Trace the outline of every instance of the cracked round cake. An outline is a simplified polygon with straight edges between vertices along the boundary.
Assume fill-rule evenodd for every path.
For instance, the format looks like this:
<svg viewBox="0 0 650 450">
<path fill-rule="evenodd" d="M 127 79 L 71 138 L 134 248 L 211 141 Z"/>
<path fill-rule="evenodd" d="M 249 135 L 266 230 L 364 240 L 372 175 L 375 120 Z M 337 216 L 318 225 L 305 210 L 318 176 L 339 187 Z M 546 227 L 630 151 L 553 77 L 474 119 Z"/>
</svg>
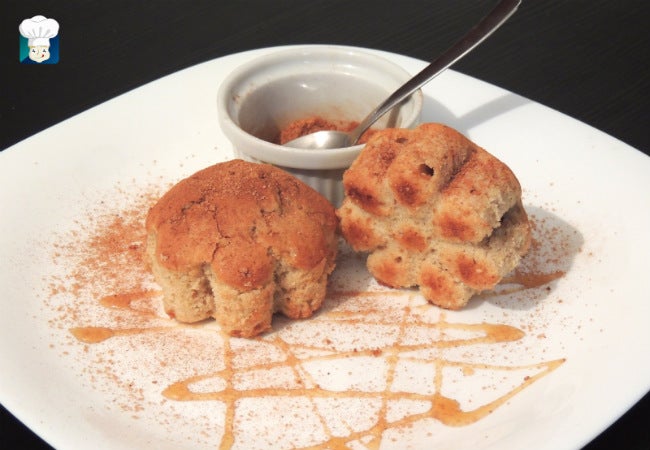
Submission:
<svg viewBox="0 0 650 450">
<path fill-rule="evenodd" d="M 270 165 L 234 160 L 206 168 L 181 181 L 170 189 L 149 211 L 146 221 L 148 258 L 154 277 L 163 289 L 163 301 L 166 312 L 179 321 L 190 323 L 213 317 L 224 331 L 232 336 L 253 337 L 271 328 L 272 316 L 276 311 L 295 319 L 309 317 L 319 308 L 325 297 L 328 277 L 334 268 L 337 249 L 337 220 L 333 206 L 320 194 L 287 172 Z"/>
</svg>

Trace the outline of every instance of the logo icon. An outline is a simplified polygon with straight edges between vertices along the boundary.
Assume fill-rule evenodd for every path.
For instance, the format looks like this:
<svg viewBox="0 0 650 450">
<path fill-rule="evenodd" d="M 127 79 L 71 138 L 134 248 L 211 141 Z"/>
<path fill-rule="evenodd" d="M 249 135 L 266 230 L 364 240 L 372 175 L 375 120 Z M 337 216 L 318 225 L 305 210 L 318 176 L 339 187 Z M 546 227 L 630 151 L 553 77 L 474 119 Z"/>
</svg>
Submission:
<svg viewBox="0 0 650 450">
<path fill-rule="evenodd" d="M 59 23 L 54 19 L 39 15 L 37 15 L 22 21 L 18 28 L 20 33 L 19 50 L 19 57 L 21 64 L 56 64 L 59 60 Z"/>
</svg>

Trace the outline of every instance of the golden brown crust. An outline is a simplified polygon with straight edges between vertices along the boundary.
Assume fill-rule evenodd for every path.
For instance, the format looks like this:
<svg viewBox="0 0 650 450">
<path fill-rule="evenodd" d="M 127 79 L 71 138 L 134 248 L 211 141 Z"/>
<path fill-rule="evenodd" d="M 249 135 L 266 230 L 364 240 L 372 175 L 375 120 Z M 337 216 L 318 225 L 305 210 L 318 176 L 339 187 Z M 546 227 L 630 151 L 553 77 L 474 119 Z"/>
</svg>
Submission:
<svg viewBox="0 0 650 450">
<path fill-rule="evenodd" d="M 306 317 L 319 307 L 324 297 L 324 286 L 334 266 L 337 246 L 336 235 L 337 219 L 332 206 L 324 197 L 291 175 L 273 166 L 235 160 L 208 167 L 181 181 L 165 194 L 149 212 L 146 223 L 149 240 L 149 256 L 156 280 L 163 286 L 166 310 L 181 321 L 192 322 L 210 317 L 216 318 L 225 330 L 234 335 L 251 336 L 269 328 L 272 313 L 279 310 L 291 317 Z M 304 286 L 293 286 L 297 278 Z"/>
<path fill-rule="evenodd" d="M 368 142 L 357 159 L 344 175 L 345 198 L 338 212 L 342 234 L 355 250 L 369 252 L 367 267 L 379 282 L 394 287 L 419 286 L 424 296 L 431 302 L 446 308 L 460 309 L 476 293 L 494 287 L 503 276 L 514 268 L 530 246 L 530 226 L 521 202 L 521 189 L 518 180 L 506 165 L 452 128 L 439 124 L 424 124 L 413 130 L 393 129 L 378 132 Z"/>
</svg>

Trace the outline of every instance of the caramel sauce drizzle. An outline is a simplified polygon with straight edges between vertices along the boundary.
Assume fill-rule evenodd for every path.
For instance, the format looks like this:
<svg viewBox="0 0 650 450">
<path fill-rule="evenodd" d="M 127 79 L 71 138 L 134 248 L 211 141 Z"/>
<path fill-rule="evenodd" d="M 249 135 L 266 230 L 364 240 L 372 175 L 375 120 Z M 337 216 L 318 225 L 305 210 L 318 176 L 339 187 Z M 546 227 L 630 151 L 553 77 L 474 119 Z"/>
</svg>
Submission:
<svg viewBox="0 0 650 450">
<path fill-rule="evenodd" d="M 99 327 L 89 326 L 87 327 L 76 327 L 69 330 L 76 339 L 87 344 L 96 344 L 111 338 L 121 336 L 125 336 L 156 332 L 164 332 L 176 328 L 172 326 L 158 327 L 146 327 L 124 328 L 116 329 L 105 327 Z"/>
<path fill-rule="evenodd" d="M 506 286 L 510 286 L 497 290 L 490 291 L 479 294 L 484 297 L 498 295 L 503 295 L 515 293 L 528 289 L 538 288 L 551 282 L 561 278 L 565 275 L 565 271 L 556 271 L 548 273 L 528 273 L 516 271 L 510 275 L 503 278 L 498 287 Z"/>
<path fill-rule="evenodd" d="M 134 301 L 153 298 L 162 294 L 162 291 L 152 290 L 147 290 L 145 291 L 138 291 L 118 294 L 110 295 L 100 298 L 99 303 L 103 306 L 119 309 L 129 309 L 134 312 L 140 312 L 144 314 L 151 314 L 151 311 L 132 308 L 132 304 Z"/>
<path fill-rule="evenodd" d="M 516 271 L 511 275 L 504 278 L 501 282 L 501 284 L 517 284 L 521 285 L 523 289 L 529 289 L 539 287 L 561 278 L 565 275 L 565 271 L 556 271 L 548 273 L 528 273 Z"/>
<path fill-rule="evenodd" d="M 563 364 L 566 359 L 560 359 L 522 366 L 506 366 L 453 361 L 435 355 L 421 360 L 404 353 L 420 350 L 441 349 L 475 345 L 513 342 L 523 338 L 526 333 L 510 325 L 488 323 L 468 324 L 447 322 L 443 313 L 437 322 L 414 320 L 407 305 L 402 311 L 400 323 L 367 318 L 369 312 L 330 311 L 312 319 L 340 324 L 362 324 L 398 326 L 398 333 L 391 345 L 380 349 L 364 348 L 351 351 L 339 351 L 334 347 L 291 343 L 284 340 L 281 334 L 257 339 L 271 344 L 283 354 L 279 361 L 235 367 L 233 362 L 237 355 L 231 344 L 232 338 L 222 334 L 224 367 L 215 373 L 201 374 L 177 381 L 163 390 L 162 395 L 170 400 L 181 401 L 220 401 L 225 405 L 224 432 L 219 445 L 220 449 L 231 449 L 235 443 L 235 418 L 238 400 L 245 398 L 276 397 L 299 397 L 311 400 L 312 412 L 319 420 L 328 440 L 310 448 L 348 448 L 350 442 L 361 439 L 368 449 L 379 449 L 383 432 L 389 428 L 406 427 L 424 419 L 435 419 L 448 426 L 466 426 L 487 416 L 534 382 L 547 375 Z M 303 366 L 307 362 L 344 359 L 359 356 L 383 357 L 387 363 L 386 388 L 377 392 L 355 390 L 335 391 L 322 388 Z M 450 367 L 458 368 L 466 375 L 471 375 L 477 370 L 503 371 L 534 370 L 535 374 L 526 377 L 510 391 L 487 403 L 470 410 L 463 410 L 458 401 L 441 394 L 444 382 L 443 370 Z M 359 431 L 350 430 L 346 436 L 334 436 L 324 416 L 319 412 L 315 400 L 325 398 L 382 399 L 376 421 L 367 429 Z M 407 359 L 433 364 L 434 369 L 431 375 L 436 392 L 426 395 L 413 392 L 391 391 L 398 363 Z M 236 375 L 255 370 L 280 368 L 291 368 L 295 383 L 291 388 L 265 387 L 237 389 L 234 382 Z M 97 344 L 112 338 L 151 332 L 161 332 L 177 329 L 178 325 L 160 327 L 115 329 L 106 327 L 81 327 L 69 329 L 75 338 L 87 344 Z M 156 317 L 155 311 L 133 307 L 133 302 L 161 295 L 157 290 L 112 295 L 101 298 L 100 304 L 108 308 L 128 309 L 141 314 Z M 509 292 L 541 286 L 562 276 L 563 271 L 539 275 L 516 273 L 508 279 L 504 279 L 503 284 L 516 284 L 520 286 Z M 389 402 L 404 399 L 427 402 L 430 407 L 425 411 L 412 414 L 390 421 L 388 417 Z M 416 326 L 439 337 L 420 344 L 402 343 L 407 328 Z M 225 383 L 222 389 L 208 392 L 192 390 L 194 384 L 216 378 Z M 338 298 L 386 295 L 386 291 L 374 292 L 353 292 L 339 291 L 331 294 L 331 298 Z M 447 338 L 446 333 L 453 330 L 473 333 L 471 338 Z M 295 355 L 297 350 L 319 350 L 319 355 L 301 358 Z"/>
<path fill-rule="evenodd" d="M 69 330 L 76 339 L 87 344 L 95 344 L 104 341 L 113 337 L 141 334 L 147 332 L 158 332 L 165 331 L 170 327 L 149 327 L 121 328 L 117 329 L 113 328 L 96 326 L 89 326 L 85 327 L 76 327 Z M 108 308 L 119 309 L 127 309 L 134 313 L 147 316 L 155 316 L 155 312 L 151 310 L 134 308 L 132 305 L 137 300 L 150 299 L 160 295 L 160 291 L 149 290 L 147 291 L 139 291 L 110 295 L 100 298 L 99 304 Z"/>
</svg>

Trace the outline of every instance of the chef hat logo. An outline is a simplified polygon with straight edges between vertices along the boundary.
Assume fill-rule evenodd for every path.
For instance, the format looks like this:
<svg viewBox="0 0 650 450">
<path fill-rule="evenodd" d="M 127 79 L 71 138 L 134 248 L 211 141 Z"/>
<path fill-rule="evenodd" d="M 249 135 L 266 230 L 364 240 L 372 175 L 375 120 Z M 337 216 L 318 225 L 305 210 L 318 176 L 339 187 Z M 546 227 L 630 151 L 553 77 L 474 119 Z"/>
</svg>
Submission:
<svg viewBox="0 0 650 450">
<path fill-rule="evenodd" d="M 19 41 L 19 60 L 21 64 L 57 64 L 59 60 L 59 23 L 54 19 L 46 17 L 42 15 L 36 15 L 32 17 L 24 19 L 18 26 L 18 30 L 20 34 Z"/>
<path fill-rule="evenodd" d="M 59 25 L 57 21 L 51 18 L 47 18 L 41 15 L 37 15 L 33 17 L 22 21 L 19 27 L 19 31 L 22 36 L 28 40 L 28 47 L 45 46 L 50 46 L 50 39 L 56 37 L 59 31 Z"/>
</svg>

